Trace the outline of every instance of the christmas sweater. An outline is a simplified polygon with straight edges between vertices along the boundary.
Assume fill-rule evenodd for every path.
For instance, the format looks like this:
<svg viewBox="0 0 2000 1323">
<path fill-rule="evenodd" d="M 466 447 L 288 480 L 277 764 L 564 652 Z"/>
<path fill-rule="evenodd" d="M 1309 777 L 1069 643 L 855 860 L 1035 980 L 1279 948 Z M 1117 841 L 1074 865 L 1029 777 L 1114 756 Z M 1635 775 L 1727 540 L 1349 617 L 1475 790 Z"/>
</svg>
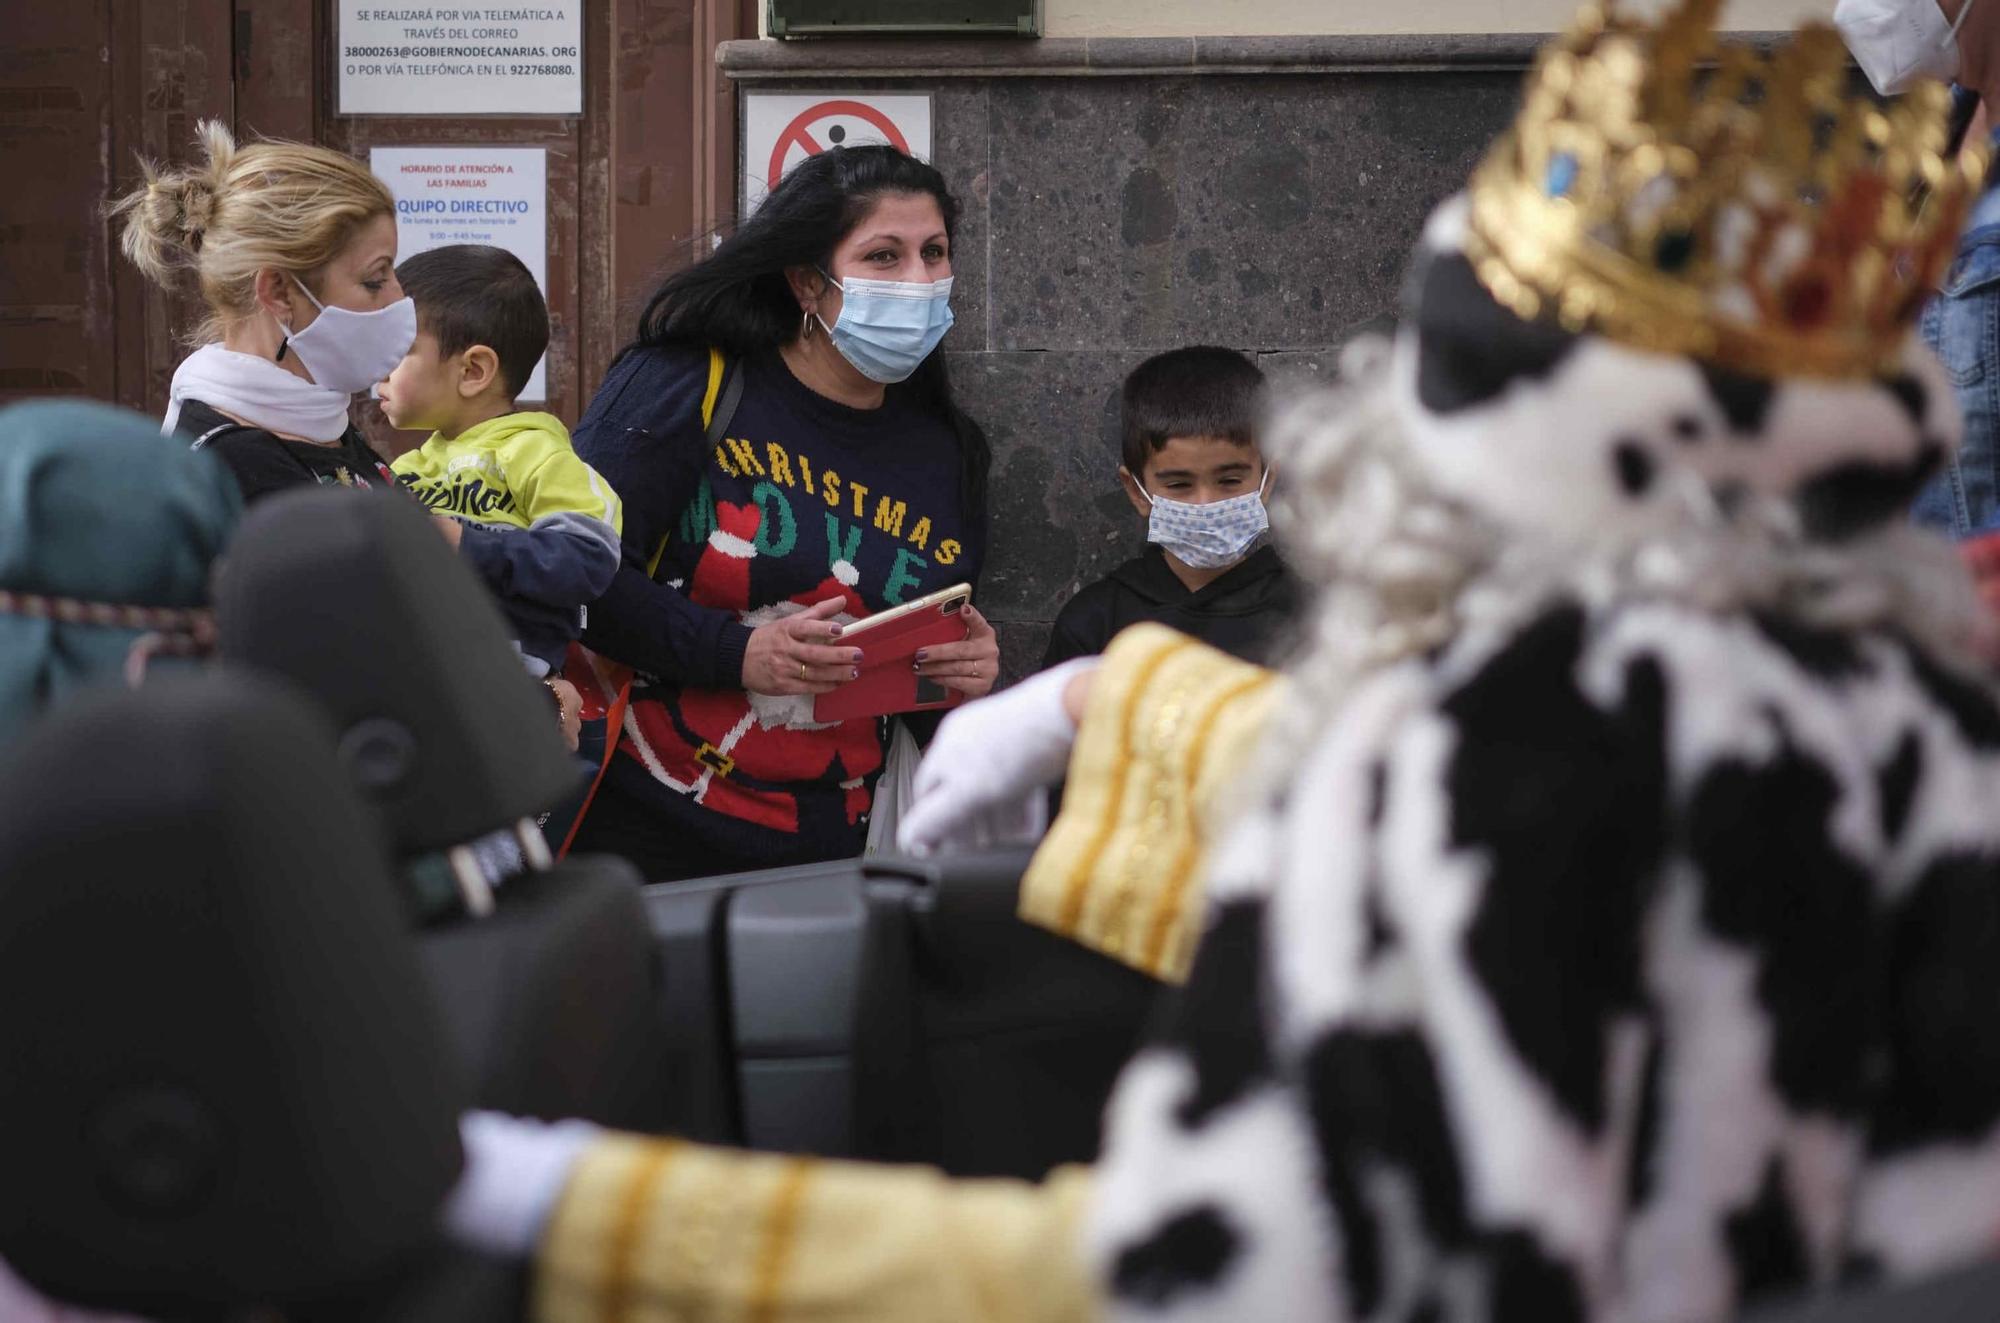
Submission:
<svg viewBox="0 0 2000 1323">
<path fill-rule="evenodd" d="M 703 417 L 719 383 L 706 349 L 636 349 L 616 363 L 576 429 L 575 448 L 625 498 L 624 562 L 609 591 L 591 608 L 584 641 L 597 652 L 638 671 L 629 714 L 601 791 L 639 797 L 705 848 L 779 865 L 858 855 L 885 746 L 882 722 L 816 723 L 810 696 L 772 697 L 745 692 L 740 669 L 751 630 L 829 598 L 842 599 L 841 621 L 858 619 L 946 586 L 976 581 L 983 555 L 980 534 L 965 518 L 960 444 L 949 421 L 894 385 L 878 410 L 851 409 L 805 388 L 775 352 L 742 361 L 743 392 L 720 444 L 707 445 Z"/>
</svg>

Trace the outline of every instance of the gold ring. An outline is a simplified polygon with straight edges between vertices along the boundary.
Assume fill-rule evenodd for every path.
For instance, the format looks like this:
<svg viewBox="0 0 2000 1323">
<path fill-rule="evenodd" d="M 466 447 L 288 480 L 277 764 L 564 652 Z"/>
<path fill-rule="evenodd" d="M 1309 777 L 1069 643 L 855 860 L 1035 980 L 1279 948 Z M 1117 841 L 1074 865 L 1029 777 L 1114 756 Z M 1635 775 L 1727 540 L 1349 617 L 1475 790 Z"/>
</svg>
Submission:
<svg viewBox="0 0 2000 1323">
<path fill-rule="evenodd" d="M 799 673 L 798 677 L 800 682 L 805 682 L 808 677 L 808 669 L 807 664 L 802 661 L 799 664 Z"/>
</svg>

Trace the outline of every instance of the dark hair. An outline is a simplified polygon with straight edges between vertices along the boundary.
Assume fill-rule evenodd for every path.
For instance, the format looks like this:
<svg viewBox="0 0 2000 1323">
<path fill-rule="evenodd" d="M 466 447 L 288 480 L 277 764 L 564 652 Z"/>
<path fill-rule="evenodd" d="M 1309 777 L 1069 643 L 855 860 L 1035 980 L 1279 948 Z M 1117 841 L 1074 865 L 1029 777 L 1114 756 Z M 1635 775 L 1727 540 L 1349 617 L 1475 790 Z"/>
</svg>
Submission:
<svg viewBox="0 0 2000 1323">
<path fill-rule="evenodd" d="M 1214 437 L 1247 446 L 1253 444 L 1263 399 L 1264 375 L 1247 356 L 1225 347 L 1195 346 L 1162 353 L 1144 361 L 1128 375 L 1122 387 L 1121 436 L 1123 465 L 1137 478 L 1149 460 L 1173 437 Z"/>
<path fill-rule="evenodd" d="M 546 350 L 551 332 L 546 303 L 529 270 L 513 253 L 492 245 L 461 244 L 434 249 L 410 257 L 397 268 L 398 283 L 415 303 L 419 325 L 436 339 L 441 356 L 447 357 L 482 344 L 495 352 L 510 401 L 523 389 Z"/>
<path fill-rule="evenodd" d="M 623 350 L 668 346 L 718 348 L 733 359 L 770 351 L 796 338 L 802 315 L 784 274 L 789 267 L 829 267 L 835 249 L 886 194 L 927 194 L 936 200 L 949 238 L 955 235 L 959 208 L 939 170 L 887 145 L 836 147 L 807 158 L 791 170 L 748 219 L 706 256 L 663 279 L 641 312 L 635 341 Z M 907 382 L 895 387 L 948 420 L 959 440 L 962 460 L 963 515 L 970 529 L 984 536 L 990 448 L 982 428 L 957 406 L 950 384 L 944 352 L 932 352 Z"/>
</svg>

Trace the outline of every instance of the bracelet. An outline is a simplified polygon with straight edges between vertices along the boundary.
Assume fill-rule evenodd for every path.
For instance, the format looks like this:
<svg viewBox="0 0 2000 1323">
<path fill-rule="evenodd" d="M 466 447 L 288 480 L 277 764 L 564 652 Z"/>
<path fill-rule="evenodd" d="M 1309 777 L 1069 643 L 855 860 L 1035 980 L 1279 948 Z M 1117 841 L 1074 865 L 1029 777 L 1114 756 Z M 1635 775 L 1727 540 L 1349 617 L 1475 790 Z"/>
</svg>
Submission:
<svg viewBox="0 0 2000 1323">
<path fill-rule="evenodd" d="M 557 677 L 553 673 L 542 677 L 540 681 L 555 708 L 559 721 L 564 717 L 564 706 L 561 694 L 556 685 Z"/>
</svg>

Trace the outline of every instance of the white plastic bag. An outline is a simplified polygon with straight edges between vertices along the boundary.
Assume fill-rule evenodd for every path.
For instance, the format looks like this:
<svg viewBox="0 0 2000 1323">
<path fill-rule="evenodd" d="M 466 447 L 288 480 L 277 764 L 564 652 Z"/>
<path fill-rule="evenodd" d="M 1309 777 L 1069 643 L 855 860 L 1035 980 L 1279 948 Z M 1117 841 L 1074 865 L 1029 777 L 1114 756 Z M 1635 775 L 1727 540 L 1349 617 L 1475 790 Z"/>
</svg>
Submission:
<svg viewBox="0 0 2000 1323">
<path fill-rule="evenodd" d="M 883 768 L 875 789 L 864 856 L 896 852 L 898 827 L 902 813 L 914 801 L 916 775 L 923 754 L 904 722 L 892 719 L 890 737 Z"/>
</svg>

